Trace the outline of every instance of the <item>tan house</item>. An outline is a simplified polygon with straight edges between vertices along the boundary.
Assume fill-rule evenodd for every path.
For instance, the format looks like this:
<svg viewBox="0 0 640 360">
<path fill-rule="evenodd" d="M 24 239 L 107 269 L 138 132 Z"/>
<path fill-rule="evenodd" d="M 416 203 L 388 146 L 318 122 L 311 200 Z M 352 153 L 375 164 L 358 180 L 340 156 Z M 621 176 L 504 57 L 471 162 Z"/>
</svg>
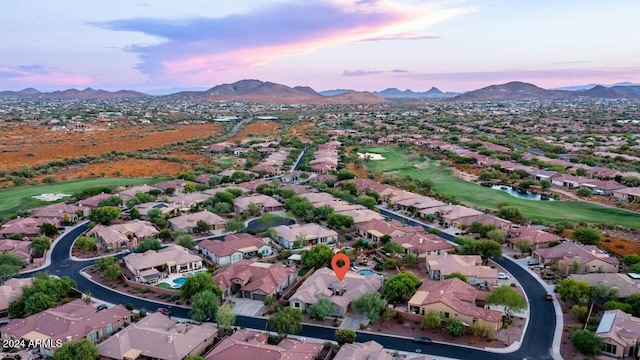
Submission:
<svg viewBox="0 0 640 360">
<path fill-rule="evenodd" d="M 304 242 L 303 246 L 312 246 L 316 244 L 326 244 L 335 243 L 338 238 L 338 234 L 336 231 L 314 223 L 309 223 L 302 225 L 298 224 L 288 225 L 280 225 L 272 228 L 275 236 L 274 240 L 287 249 L 292 249 L 297 241 L 301 240 Z"/>
<path fill-rule="evenodd" d="M 513 224 L 511 221 L 505 220 L 490 214 L 482 214 L 471 216 L 461 218 L 454 221 L 454 226 L 460 228 L 463 226 L 469 227 L 475 222 L 479 222 L 485 225 L 492 225 L 501 230 L 506 231 L 510 229 Z"/>
<path fill-rule="evenodd" d="M 47 219 L 58 223 L 62 223 L 66 220 L 74 223 L 78 221 L 80 216 L 84 217 L 88 216 L 90 212 L 90 208 L 73 205 L 69 205 L 64 203 L 58 203 L 34 209 L 31 213 L 31 217 L 38 219 Z"/>
<path fill-rule="evenodd" d="M 612 195 L 614 199 L 623 201 L 634 202 L 638 202 L 640 199 L 640 187 L 633 187 L 631 188 L 626 188 L 614 190 L 612 191 Z"/>
<path fill-rule="evenodd" d="M 210 259 L 214 263 L 220 265 L 226 265 L 234 263 L 244 259 L 249 259 L 259 255 L 265 257 L 273 255 L 273 248 L 266 242 L 252 235 L 243 233 L 238 233 L 225 236 L 224 241 L 218 240 L 203 240 L 198 243 L 197 248 L 201 251 L 203 255 Z"/>
<path fill-rule="evenodd" d="M 334 360 L 392 360 L 396 358 L 384 349 L 382 345 L 374 341 L 369 341 L 362 343 L 347 343 L 341 346 L 339 350 L 333 359 Z M 411 360 L 433 360 L 432 357 L 425 355 L 411 357 Z"/>
<path fill-rule="evenodd" d="M 30 262 L 31 258 L 32 250 L 30 241 L 25 241 L 4 239 L 0 239 L 0 253 L 11 253 L 18 256 L 23 260 L 28 263 Z"/>
<path fill-rule="evenodd" d="M 617 273 L 619 269 L 619 262 L 617 258 L 608 255 L 607 253 L 592 245 L 581 246 L 570 242 L 565 242 L 550 248 L 537 249 L 533 253 L 533 258 L 545 264 L 550 264 L 555 263 L 558 269 L 566 274 L 573 273 Z"/>
<path fill-rule="evenodd" d="M 354 226 L 357 235 L 376 242 L 380 240 L 383 236 L 387 235 L 394 238 L 413 233 L 417 233 L 424 232 L 424 228 L 420 226 L 407 226 L 396 220 L 387 221 L 375 219 L 370 220 L 370 221 L 358 224 Z"/>
<path fill-rule="evenodd" d="M 260 194 L 255 194 L 251 196 L 237 198 L 233 200 L 234 207 L 234 211 L 239 213 L 243 213 L 247 211 L 250 204 L 254 204 L 259 206 L 264 212 L 280 211 L 284 209 L 283 205 L 275 199 L 269 196 Z"/>
<path fill-rule="evenodd" d="M 139 359 L 148 359 L 171 360 L 183 359 L 187 356 L 201 356 L 212 343 L 218 329 L 212 323 L 204 323 L 200 325 L 179 322 L 159 313 L 153 313 L 128 326 L 98 345 L 100 359 L 126 360 Z"/>
<path fill-rule="evenodd" d="M 21 339 L 26 341 L 33 340 L 41 340 L 45 344 L 52 345 L 40 347 L 40 352 L 47 357 L 51 357 L 57 348 L 56 343 L 62 343 L 72 340 L 87 338 L 94 343 L 109 336 L 123 327 L 131 323 L 131 312 L 121 305 L 99 311 L 93 306 L 87 303 L 82 299 L 78 299 L 63 305 L 40 312 L 23 319 L 16 319 L 0 329 L 1 338 L 7 340 L 12 339 L 16 340 Z"/>
<path fill-rule="evenodd" d="M 112 196 L 118 196 L 118 194 L 101 193 L 97 195 L 77 201 L 74 205 L 85 207 L 94 208 L 98 207 L 100 202 Z"/>
<path fill-rule="evenodd" d="M 202 268 L 202 260 L 199 256 L 189 253 L 187 249 L 179 245 L 171 244 L 160 250 L 150 250 L 143 253 L 131 253 L 123 258 L 125 265 L 131 272 L 135 276 L 137 281 L 147 283 L 156 283 L 163 274 L 175 274 L 191 272 Z"/>
<path fill-rule="evenodd" d="M 350 303 L 359 298 L 366 292 L 377 291 L 381 288 L 383 280 L 382 276 L 375 274 L 367 276 L 354 273 L 349 271 L 345 276 L 342 281 L 338 281 L 334 272 L 330 269 L 325 267 L 317 270 L 308 278 L 304 282 L 289 299 L 290 306 L 305 311 L 312 305 L 322 298 L 326 298 L 330 300 L 333 306 L 333 316 L 344 316 Z"/>
<path fill-rule="evenodd" d="M 141 218 L 148 220 L 149 218 L 149 212 L 153 210 L 159 210 L 162 217 L 166 217 L 178 213 L 178 208 L 172 205 L 162 202 L 148 202 L 133 206 L 139 213 Z"/>
<path fill-rule="evenodd" d="M 22 289 L 23 287 L 31 285 L 33 278 L 12 278 L 7 280 L 6 280 L 4 284 L 0 286 L 0 316 L 4 316 L 11 302 L 18 299 L 22 296 Z"/>
<path fill-rule="evenodd" d="M 481 256 L 477 255 L 457 255 L 445 253 L 442 255 L 431 255 L 426 257 L 426 262 L 428 277 L 435 280 L 443 280 L 445 276 L 455 273 L 459 273 L 465 276 L 469 284 L 474 285 L 478 283 L 486 283 L 496 285 L 498 281 L 498 271 L 488 266 L 483 266 Z"/>
<path fill-rule="evenodd" d="M 215 230 L 224 229 L 227 222 L 227 220 L 215 214 L 205 210 L 200 212 L 186 214 L 186 215 L 175 217 L 168 220 L 170 227 L 173 231 L 180 230 L 184 230 L 190 233 L 197 233 L 197 226 L 198 222 L 202 221 L 208 224 L 211 230 Z"/>
<path fill-rule="evenodd" d="M 20 236 L 21 239 L 37 237 L 41 232 L 40 227 L 45 223 L 50 223 L 59 228 L 60 223 L 58 220 L 52 219 L 39 219 L 28 217 L 25 218 L 18 218 L 10 220 L 0 226 L 0 238 L 10 238 L 16 235 Z"/>
<path fill-rule="evenodd" d="M 540 230 L 528 226 L 526 227 L 521 227 L 508 229 L 506 234 L 507 238 L 508 246 L 515 249 L 515 244 L 519 241 L 525 239 L 530 245 L 532 250 L 549 247 L 549 243 L 561 241 L 562 237 L 556 235 L 551 233 Z"/>
<path fill-rule="evenodd" d="M 350 216 L 353 220 L 355 224 L 361 224 L 373 220 L 384 220 L 384 217 L 377 212 L 369 209 L 356 209 L 352 210 L 346 210 L 338 212 L 335 212 L 341 215 Z"/>
<path fill-rule="evenodd" d="M 254 262 L 247 260 L 242 260 L 227 267 L 221 268 L 215 273 L 214 280 L 217 285 L 221 288 L 225 297 L 239 292 L 241 297 L 256 300 L 263 300 L 267 296 L 274 296 L 280 293 L 293 284 L 297 276 L 297 271 L 293 268 L 286 267 L 279 263 L 272 264 L 268 263 Z"/>
<path fill-rule="evenodd" d="M 312 342 L 305 342 L 291 338 L 285 338 L 276 345 L 269 345 L 267 342 L 269 335 L 262 332 L 243 330 L 237 330 L 231 335 L 225 338 L 219 343 L 205 356 L 205 360 L 243 360 L 247 359 L 262 360 L 311 360 L 319 358 L 320 353 L 323 348 L 323 344 Z"/>
<path fill-rule="evenodd" d="M 619 299 L 625 299 L 633 294 L 640 293 L 640 279 L 635 279 L 625 273 L 588 273 L 586 274 L 571 274 L 570 277 L 577 281 L 583 281 L 589 283 L 590 286 L 595 287 L 602 284 L 619 289 Z"/>
<path fill-rule="evenodd" d="M 435 310 L 443 314 L 444 319 L 457 319 L 468 325 L 478 322 L 491 326 L 496 332 L 500 327 L 503 313 L 499 311 L 485 308 L 477 304 L 478 298 L 487 293 L 485 292 L 480 292 L 472 286 L 457 278 L 452 278 L 441 281 L 425 281 L 420 287 L 408 303 L 410 311 L 417 314 L 423 315 L 431 310 Z"/>
<path fill-rule="evenodd" d="M 415 255 L 419 258 L 424 258 L 430 255 L 441 255 L 456 248 L 451 244 L 442 238 L 433 234 L 423 232 L 421 233 L 417 233 L 407 234 L 403 236 L 393 238 L 393 242 L 400 244 L 405 250 L 405 254 L 410 253 Z"/>
<path fill-rule="evenodd" d="M 634 317 L 620 310 L 609 310 L 604 313 L 595 334 L 603 340 L 605 344 L 602 350 L 603 355 L 619 359 L 622 358 L 634 358 L 638 356 L 640 348 L 640 318 Z"/>
<path fill-rule="evenodd" d="M 168 202 L 177 207 L 182 211 L 188 211 L 191 207 L 202 203 L 212 196 L 201 192 L 194 192 L 192 193 L 180 194 L 168 197 Z"/>
<path fill-rule="evenodd" d="M 87 236 L 96 236 L 100 242 L 96 245 L 100 248 L 107 249 L 115 251 L 126 249 L 133 249 L 137 247 L 139 242 L 145 238 L 150 237 L 154 237 L 158 235 L 158 230 L 149 222 L 136 219 L 125 223 L 106 226 L 104 225 L 97 225 L 87 233 Z"/>
<path fill-rule="evenodd" d="M 119 194 L 123 199 L 124 202 L 126 202 L 134 197 L 135 197 L 136 194 L 141 193 L 148 193 L 149 191 L 156 190 L 162 190 L 158 188 L 151 186 L 144 184 L 146 185 L 143 185 L 131 187 L 120 192 L 119 193 Z"/>
</svg>

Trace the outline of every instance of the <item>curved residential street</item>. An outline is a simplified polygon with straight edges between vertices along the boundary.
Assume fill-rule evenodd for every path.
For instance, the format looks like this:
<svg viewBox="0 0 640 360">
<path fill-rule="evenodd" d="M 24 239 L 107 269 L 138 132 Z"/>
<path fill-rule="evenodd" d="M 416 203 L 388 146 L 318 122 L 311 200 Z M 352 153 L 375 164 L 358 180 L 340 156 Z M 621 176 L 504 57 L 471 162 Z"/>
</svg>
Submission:
<svg viewBox="0 0 640 360">
<path fill-rule="evenodd" d="M 488 351 L 450 344 L 434 344 L 430 345 L 418 344 L 411 339 L 388 335 L 357 331 L 357 341 L 361 342 L 374 340 L 387 348 L 401 351 L 414 352 L 451 358 L 477 360 L 537 359 L 535 360 L 553 359 L 551 352 L 556 324 L 554 304 L 543 299 L 546 291 L 534 276 L 514 262 L 506 258 L 494 260 L 514 276 L 526 290 L 530 307 L 530 317 L 521 347 L 516 352 L 504 353 L 509 350 L 492 349 Z M 77 284 L 77 291 L 90 292 L 93 297 L 114 304 L 132 303 L 137 310 L 143 308 L 153 312 L 159 307 L 170 307 L 173 315 L 182 318 L 188 318 L 188 308 L 168 305 L 162 303 L 139 298 L 98 285 L 81 275 L 80 271 L 95 262 L 95 260 L 76 261 L 70 258 L 70 251 L 74 241 L 87 229 L 87 224 L 83 224 L 63 234 L 56 242 L 51 252 L 51 265 L 38 270 L 58 276 L 70 276 Z M 298 336 L 331 340 L 335 339 L 335 328 L 308 324 L 304 324 Z M 267 323 L 265 318 L 259 317 L 237 316 L 236 325 L 256 329 L 266 329 Z M 19 275 L 21 277 L 32 276 L 32 272 Z"/>
</svg>

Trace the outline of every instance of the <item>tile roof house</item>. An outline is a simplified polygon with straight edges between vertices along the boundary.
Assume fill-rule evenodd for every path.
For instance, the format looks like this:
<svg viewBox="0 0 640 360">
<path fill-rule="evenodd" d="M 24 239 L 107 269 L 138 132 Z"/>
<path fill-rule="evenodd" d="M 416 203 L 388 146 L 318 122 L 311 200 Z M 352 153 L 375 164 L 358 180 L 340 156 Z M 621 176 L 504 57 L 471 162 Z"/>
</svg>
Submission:
<svg viewBox="0 0 640 360">
<path fill-rule="evenodd" d="M 192 206 L 202 203 L 211 197 L 211 195 L 200 192 L 193 192 L 191 193 L 187 193 L 179 194 L 172 196 L 168 197 L 167 201 L 171 204 L 179 208 L 186 208 L 187 210 Z"/>
<path fill-rule="evenodd" d="M 171 180 L 154 184 L 155 187 L 160 189 L 166 193 L 167 189 L 173 188 L 176 194 L 178 194 L 182 193 L 184 188 L 186 184 L 192 184 L 197 185 L 194 182 L 182 179 L 173 179 L 175 180 Z"/>
<path fill-rule="evenodd" d="M 233 200 L 234 207 L 234 211 L 239 213 L 243 213 L 247 211 L 250 204 L 254 204 L 259 205 L 263 212 L 279 211 L 284 209 L 284 206 L 280 202 L 273 198 L 269 196 L 260 194 L 255 194 L 250 196 L 237 198 Z"/>
<path fill-rule="evenodd" d="M 144 184 L 146 185 L 135 186 L 124 190 L 119 192 L 119 195 L 122 197 L 124 202 L 128 201 L 129 200 L 139 193 L 147 193 L 152 190 L 161 190 L 161 189 L 157 187 L 151 186 Z"/>
<path fill-rule="evenodd" d="M 469 227 L 475 222 L 479 222 L 485 225 L 492 225 L 501 230 L 505 231 L 510 229 L 513 224 L 512 222 L 495 216 L 490 214 L 483 214 L 461 218 L 454 221 L 454 226 L 459 227 L 463 225 Z"/>
<path fill-rule="evenodd" d="M 214 337 L 218 329 L 212 323 L 204 323 L 200 325 L 179 322 L 159 313 L 153 313 L 130 325 L 98 345 L 98 349 L 101 359 L 127 360 L 136 359 L 180 360 L 190 355 L 199 356 L 205 352 L 207 347 L 213 343 Z"/>
<path fill-rule="evenodd" d="M 91 197 L 80 200 L 74 203 L 74 205 L 87 207 L 91 208 L 95 208 L 98 207 L 99 203 L 104 200 L 112 196 L 119 196 L 116 194 L 102 193 Z"/>
<path fill-rule="evenodd" d="M 242 260 L 227 267 L 221 268 L 215 273 L 214 278 L 215 283 L 222 289 L 225 298 L 226 297 L 239 292 L 241 297 L 256 300 L 262 300 L 267 296 L 274 296 L 280 293 L 294 283 L 297 276 L 297 271 L 293 268 L 286 267 L 279 263 L 272 264 L 268 263 L 254 262 L 247 260 Z"/>
<path fill-rule="evenodd" d="M 377 212 L 369 209 L 356 209 L 352 210 L 347 210 L 335 212 L 341 215 L 349 216 L 354 220 L 354 225 L 364 223 L 375 219 L 378 220 L 384 220 L 384 217 Z"/>
<path fill-rule="evenodd" d="M 445 253 L 442 255 L 432 255 L 426 257 L 427 272 L 430 278 L 436 280 L 443 280 L 445 276 L 455 273 L 460 273 L 466 277 L 469 284 L 473 285 L 484 282 L 495 285 L 498 280 L 498 271 L 488 266 L 482 266 L 482 258 L 478 255 L 457 255 Z"/>
<path fill-rule="evenodd" d="M 22 288 L 26 286 L 31 285 L 33 278 L 12 278 L 5 281 L 3 285 L 0 285 L 0 313 L 3 317 L 12 301 L 19 299 L 22 295 Z"/>
<path fill-rule="evenodd" d="M 393 238 L 406 235 L 407 234 L 424 232 L 424 228 L 420 226 L 407 226 L 396 220 L 386 221 L 377 219 L 373 219 L 369 221 L 354 225 L 356 234 L 370 240 L 379 241 L 383 236 L 388 235 Z"/>
<path fill-rule="evenodd" d="M 78 299 L 65 304 L 51 308 L 23 319 L 16 319 L 0 329 L 0 335 L 4 339 L 43 340 L 43 344 L 50 344 L 51 346 L 43 345 L 40 349 L 41 353 L 48 357 L 52 356 L 56 349 L 55 345 L 58 340 L 64 342 L 85 338 L 96 342 L 108 336 L 131 322 L 131 312 L 121 305 L 99 311 L 93 306 L 82 299 Z"/>
<path fill-rule="evenodd" d="M 244 233 L 238 233 L 225 236 L 224 241 L 218 240 L 203 240 L 199 242 L 196 248 L 202 251 L 202 254 L 208 258 L 214 263 L 218 265 L 228 265 L 239 261 L 243 259 L 247 259 L 255 257 L 259 253 L 265 257 L 273 255 L 273 248 L 266 242 L 252 235 Z"/>
<path fill-rule="evenodd" d="M 619 269 L 619 262 L 617 258 L 611 256 L 597 247 L 592 245 L 581 246 L 570 242 L 565 242 L 553 247 L 537 249 L 533 253 L 533 258 L 545 264 L 556 263 L 559 270 L 567 274 L 571 272 L 580 273 L 589 273 L 598 272 L 603 273 L 617 273 Z M 576 271 L 572 271 L 573 266 L 579 266 Z"/>
<path fill-rule="evenodd" d="M 74 205 L 70 205 L 62 203 L 58 203 L 34 209 L 31 213 L 31 217 L 38 219 L 47 219 L 62 223 L 66 219 L 71 222 L 77 222 L 79 219 L 78 213 L 83 217 L 89 216 L 90 209 L 86 207 L 82 207 Z"/>
<path fill-rule="evenodd" d="M 0 239 L 0 253 L 10 253 L 14 254 L 18 256 L 23 260 L 28 263 L 31 259 L 32 250 L 30 241 L 25 241 L 4 239 Z"/>
<path fill-rule="evenodd" d="M 165 217 L 169 215 L 175 214 L 178 212 L 178 208 L 176 206 L 168 204 L 164 202 L 147 202 L 149 203 L 144 203 L 133 206 L 139 213 L 141 218 L 147 220 L 149 219 L 149 212 L 153 210 L 161 210 L 161 216 Z"/>
<path fill-rule="evenodd" d="M 640 318 L 632 316 L 620 310 L 607 310 L 604 314 L 596 331 L 597 336 L 601 338 L 605 344 L 602 352 L 606 357 L 623 358 L 633 358 L 638 355 L 640 348 Z"/>
<path fill-rule="evenodd" d="M 640 201 L 640 187 L 633 187 L 629 188 L 619 189 L 612 191 L 613 195 L 613 198 L 618 200 L 632 202 L 636 202 Z"/>
<path fill-rule="evenodd" d="M 193 233 L 197 232 L 197 222 L 202 221 L 209 225 L 211 230 L 224 229 L 227 220 L 215 214 L 205 210 L 200 212 L 192 213 L 168 219 L 170 227 L 173 231 L 180 230 L 184 230 L 189 233 Z"/>
<path fill-rule="evenodd" d="M 136 248 L 141 240 L 147 237 L 154 237 L 158 235 L 158 230 L 149 222 L 136 219 L 125 223 L 106 226 L 101 224 L 97 225 L 88 232 L 86 236 L 96 236 L 100 242 L 96 245 L 100 248 L 108 249 L 115 251 L 126 249 L 132 249 Z"/>
<path fill-rule="evenodd" d="M 443 206 L 447 204 L 443 202 L 426 196 L 418 196 L 412 198 L 406 199 L 398 202 L 394 205 L 400 210 L 409 210 L 413 208 L 418 211 L 429 208 Z"/>
<path fill-rule="evenodd" d="M 278 242 L 282 246 L 288 249 L 293 249 L 295 242 L 301 239 L 305 242 L 303 246 L 319 244 L 328 244 L 336 242 L 338 238 L 338 234 L 336 231 L 314 223 L 310 223 L 302 225 L 298 224 L 288 225 L 280 225 L 272 228 L 275 236 L 274 240 Z"/>
<path fill-rule="evenodd" d="M 271 360 L 315 360 L 319 355 L 323 348 L 323 344 L 311 342 L 304 342 L 291 338 L 285 338 L 276 345 L 269 345 L 267 342 L 269 335 L 261 332 L 245 330 L 238 330 L 231 335 L 225 338 L 219 343 L 205 356 L 205 360 L 244 360 L 248 359 Z"/>
<path fill-rule="evenodd" d="M 526 227 L 521 227 L 508 229 L 506 234 L 507 238 L 508 246 L 514 249 L 516 242 L 523 239 L 528 241 L 532 249 L 547 248 L 551 242 L 557 241 L 561 241 L 563 238 L 552 233 L 540 230 L 528 226 Z"/>
<path fill-rule="evenodd" d="M 448 251 L 455 249 L 455 246 L 451 244 L 442 238 L 433 234 L 423 232 L 421 233 L 416 233 L 408 234 L 398 237 L 393 238 L 392 241 L 398 243 L 405 249 L 405 253 L 411 253 L 415 255 L 419 258 L 423 258 L 429 255 L 440 255 Z"/>
<path fill-rule="evenodd" d="M 21 238 L 32 238 L 37 236 L 41 233 L 40 228 L 44 223 L 50 223 L 58 226 L 60 225 L 60 221 L 56 219 L 45 219 L 27 217 L 23 218 L 18 218 L 10 220 L 0 226 L 0 237 L 9 238 L 15 234 L 19 234 Z"/>
<path fill-rule="evenodd" d="M 577 281 L 583 281 L 589 283 L 592 287 L 602 284 L 619 289 L 619 299 L 627 299 L 631 294 L 640 293 L 640 279 L 635 279 L 624 273 L 589 273 L 587 274 L 571 274 L 570 277 Z"/>
<path fill-rule="evenodd" d="M 444 314 L 444 320 L 455 318 L 469 325 L 473 323 L 478 322 L 491 326 L 495 331 L 500 328 L 503 313 L 501 311 L 493 310 L 478 306 L 476 300 L 486 293 L 481 293 L 474 287 L 457 278 L 453 278 L 440 281 L 424 281 L 408 303 L 409 311 L 422 315 L 426 314 L 429 310 L 435 310 Z"/>
<path fill-rule="evenodd" d="M 366 292 L 377 291 L 381 288 L 383 280 L 382 276 L 375 274 L 367 276 L 354 273 L 349 271 L 345 276 L 342 281 L 338 281 L 332 269 L 326 268 L 320 268 L 313 273 L 310 277 L 306 279 L 293 295 L 289 298 L 290 306 L 305 311 L 312 305 L 322 298 L 328 298 L 333 304 L 333 316 L 344 316 L 350 303 L 359 298 Z"/>
<path fill-rule="evenodd" d="M 392 360 L 396 358 L 385 350 L 382 345 L 374 341 L 369 341 L 362 343 L 347 343 L 341 346 L 339 350 L 333 359 L 334 360 Z M 432 358 L 425 356 L 421 356 L 417 358 L 412 358 L 412 360 L 431 360 Z"/>
<path fill-rule="evenodd" d="M 432 207 L 424 209 L 419 212 L 424 216 L 431 214 L 433 214 L 440 218 L 446 226 L 453 226 L 456 222 L 461 220 L 462 218 L 481 215 L 483 214 L 483 212 L 467 207 L 462 206 L 458 205 L 446 205 L 438 207 Z"/>
<path fill-rule="evenodd" d="M 159 250 L 149 250 L 143 253 L 131 253 L 123 258 L 125 265 L 131 272 L 134 276 L 139 277 L 138 281 L 143 282 L 155 283 L 163 272 L 170 274 L 186 273 L 202 268 L 202 260 L 199 256 L 189 253 L 187 249 L 179 245 L 171 244 Z"/>
</svg>

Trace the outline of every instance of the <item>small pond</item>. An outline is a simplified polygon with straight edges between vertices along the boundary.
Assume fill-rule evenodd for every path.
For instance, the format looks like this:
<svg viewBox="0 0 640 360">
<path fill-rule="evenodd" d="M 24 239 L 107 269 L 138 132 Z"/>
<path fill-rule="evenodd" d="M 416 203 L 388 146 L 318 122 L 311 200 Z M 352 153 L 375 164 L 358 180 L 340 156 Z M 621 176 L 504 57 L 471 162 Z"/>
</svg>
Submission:
<svg viewBox="0 0 640 360">
<path fill-rule="evenodd" d="M 554 201 L 554 198 L 550 196 L 540 194 L 526 190 L 515 189 L 511 186 L 491 184 L 481 184 L 482 186 L 489 187 L 492 189 L 505 192 L 512 196 L 519 198 L 528 200 L 541 201 Z"/>
<path fill-rule="evenodd" d="M 264 219 L 260 218 L 252 220 L 248 222 L 247 227 L 244 231 L 253 231 L 259 233 L 267 231 L 269 228 L 281 225 L 292 225 L 297 222 L 293 219 L 285 217 L 280 217 L 278 218 L 274 218 Z"/>
</svg>

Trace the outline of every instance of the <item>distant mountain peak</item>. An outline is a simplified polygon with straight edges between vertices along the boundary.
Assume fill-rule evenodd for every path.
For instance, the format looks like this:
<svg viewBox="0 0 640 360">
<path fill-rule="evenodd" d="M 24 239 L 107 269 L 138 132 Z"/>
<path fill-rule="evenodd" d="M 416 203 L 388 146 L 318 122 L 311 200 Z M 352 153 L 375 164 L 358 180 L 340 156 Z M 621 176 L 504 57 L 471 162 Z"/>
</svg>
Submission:
<svg viewBox="0 0 640 360">
<path fill-rule="evenodd" d="M 91 93 L 98 91 L 90 87 L 88 87 L 83 90 L 82 91 L 82 92 Z"/>
<path fill-rule="evenodd" d="M 42 93 L 38 90 L 34 88 L 28 87 L 30 88 L 26 88 L 18 92 L 25 94 L 32 95 L 38 94 Z"/>
</svg>

